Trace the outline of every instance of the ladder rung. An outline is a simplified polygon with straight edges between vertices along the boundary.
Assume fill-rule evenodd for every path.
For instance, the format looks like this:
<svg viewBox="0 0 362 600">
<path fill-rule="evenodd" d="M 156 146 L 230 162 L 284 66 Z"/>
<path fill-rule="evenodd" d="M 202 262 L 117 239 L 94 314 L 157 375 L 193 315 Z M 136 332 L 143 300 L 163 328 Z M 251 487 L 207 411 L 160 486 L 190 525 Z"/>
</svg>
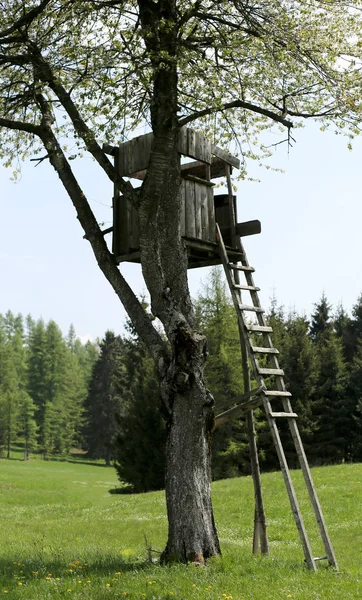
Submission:
<svg viewBox="0 0 362 600">
<path fill-rule="evenodd" d="M 252 267 L 251 266 L 239 265 L 232 263 L 228 263 L 229 268 L 235 270 L 246 271 L 251 272 L 255 272 L 255 269 Z"/>
<path fill-rule="evenodd" d="M 298 416 L 297 414 L 292 412 L 288 413 L 289 412 L 271 412 L 269 413 L 272 418 L 297 418 Z"/>
<path fill-rule="evenodd" d="M 233 284 L 233 286 L 235 289 L 239 289 L 245 291 L 252 291 L 259 292 L 260 290 L 260 288 L 258 287 L 246 285 L 237 284 Z"/>
<path fill-rule="evenodd" d="M 277 375 L 282 376 L 284 375 L 284 371 L 282 369 L 270 368 L 258 368 L 258 373 L 261 375 Z"/>
<path fill-rule="evenodd" d="M 247 311 L 259 313 L 265 313 L 265 311 L 263 308 L 255 306 L 249 305 L 239 304 L 239 309 L 243 311 Z"/>
<path fill-rule="evenodd" d="M 251 350 L 256 353 L 275 354 L 279 354 L 279 351 L 275 348 L 259 347 L 251 346 Z"/>
<path fill-rule="evenodd" d="M 270 333 L 274 331 L 273 330 L 272 327 L 268 326 L 252 325 L 246 325 L 247 329 L 252 332 Z"/>
<path fill-rule="evenodd" d="M 291 397 L 292 395 L 290 392 L 286 391 L 267 390 L 263 391 L 263 393 L 265 396 L 272 397 Z"/>
</svg>

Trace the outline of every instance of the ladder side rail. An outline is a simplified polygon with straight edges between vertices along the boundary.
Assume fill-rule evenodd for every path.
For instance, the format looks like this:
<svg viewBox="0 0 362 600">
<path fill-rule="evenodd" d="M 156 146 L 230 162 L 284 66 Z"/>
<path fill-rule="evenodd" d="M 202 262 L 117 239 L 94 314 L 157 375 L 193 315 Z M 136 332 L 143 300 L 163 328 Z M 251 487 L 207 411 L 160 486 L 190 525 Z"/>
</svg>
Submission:
<svg viewBox="0 0 362 600">
<path fill-rule="evenodd" d="M 302 545 L 305 557 L 309 568 L 316 570 L 316 566 L 313 557 L 308 537 L 306 531 L 288 466 L 283 449 L 277 426 L 274 419 L 269 415 L 272 411 L 269 399 L 264 396 L 263 402 L 268 421 L 279 460 L 293 514 Z M 239 307 L 239 303 L 235 288 L 233 286 L 234 282 L 230 272 L 228 258 L 221 234 L 218 225 L 216 225 L 217 229 L 218 238 L 221 250 L 221 257 L 224 269 L 229 286 L 240 325 L 241 325 L 248 352 L 258 384 L 266 388 L 263 378 L 259 373 L 259 367 L 253 351 L 252 352 L 251 344 L 243 314 Z M 259 324 L 264 326 L 266 324 L 262 313 L 258 313 L 257 317 Z M 253 285 L 249 272 L 245 272 L 245 276 L 248 276 L 248 285 Z M 260 306 L 259 298 L 256 292 L 255 302 Z M 243 252 L 244 260 L 247 261 Z M 271 341 L 270 336 L 267 336 Z"/>
<path fill-rule="evenodd" d="M 288 464 L 285 455 L 280 437 L 279 431 L 274 418 L 271 417 L 270 413 L 272 412 L 269 400 L 264 397 L 264 405 L 267 418 L 278 457 L 282 473 L 286 487 L 293 515 L 297 528 L 301 542 L 306 562 L 309 568 L 315 571 L 317 571 L 311 547 L 304 523 L 301 513 L 294 486 L 291 477 Z"/>
<path fill-rule="evenodd" d="M 267 529 L 262 491 L 260 471 L 258 454 L 256 442 L 255 427 L 253 411 L 249 410 L 246 417 L 250 452 L 251 468 L 253 481 L 255 502 L 254 523 L 254 529 L 252 549 L 253 553 L 257 553 L 260 544 L 260 552 L 266 556 L 269 552 L 269 546 L 267 534 Z M 250 390 L 250 378 L 248 366 L 248 357 L 252 356 L 249 337 L 246 328 L 242 313 L 239 308 L 241 301 L 241 290 L 235 287 L 240 284 L 239 272 L 232 274 L 229 265 L 228 257 L 218 225 L 216 223 L 216 229 L 221 251 L 221 257 L 224 269 L 232 296 L 238 320 L 242 357 L 243 376 L 245 381 L 246 376 L 247 386 Z"/>
<path fill-rule="evenodd" d="M 315 516 L 327 557 L 330 565 L 338 570 L 338 565 L 327 529 L 319 499 L 314 484 L 311 472 L 300 435 L 299 429 L 295 419 L 288 419 L 288 424 L 294 443 L 299 462 L 303 475 Z M 291 406 L 288 398 L 282 399 L 285 410 Z"/>
</svg>

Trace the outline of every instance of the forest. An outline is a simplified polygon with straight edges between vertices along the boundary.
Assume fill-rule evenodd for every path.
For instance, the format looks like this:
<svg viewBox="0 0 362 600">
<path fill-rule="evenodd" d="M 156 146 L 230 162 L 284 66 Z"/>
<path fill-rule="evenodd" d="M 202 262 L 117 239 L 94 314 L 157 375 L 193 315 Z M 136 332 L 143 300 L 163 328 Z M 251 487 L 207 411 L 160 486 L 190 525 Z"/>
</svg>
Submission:
<svg viewBox="0 0 362 600">
<path fill-rule="evenodd" d="M 164 448 L 166 436 L 166 416 L 163 412 L 153 360 L 129 323 L 123 336 L 107 331 L 102 340 L 82 344 L 72 324 L 65 337 L 54 321 L 35 320 L 30 316 L 15 315 L 9 310 L 0 316 L 0 456 L 11 458 L 12 448 L 22 448 L 25 461 L 35 452 L 45 459 L 66 459 L 77 453 L 87 460 L 102 461 L 116 467 L 119 479 L 135 492 L 161 489 L 164 484 Z M 268 310 L 268 319 L 273 328 L 275 345 L 280 350 L 280 362 L 285 374 L 308 459 L 312 465 L 362 461 L 362 293 L 349 314 L 341 305 L 333 309 L 324 293 L 315 304 L 310 317 L 286 310 L 273 299 Z M 206 370 L 207 384 L 215 399 L 216 414 L 242 392 L 243 386 L 238 329 L 235 312 L 220 269 L 214 268 L 195 303 L 198 326 L 208 339 Z M 227 478 L 250 473 L 246 427 L 242 417 L 215 430 L 213 438 L 213 479 Z M 256 409 L 255 414 L 261 467 L 265 472 L 278 468 L 278 462 L 262 409 Z M 297 466 L 292 445 L 285 436 L 285 449 L 291 467 Z"/>
</svg>

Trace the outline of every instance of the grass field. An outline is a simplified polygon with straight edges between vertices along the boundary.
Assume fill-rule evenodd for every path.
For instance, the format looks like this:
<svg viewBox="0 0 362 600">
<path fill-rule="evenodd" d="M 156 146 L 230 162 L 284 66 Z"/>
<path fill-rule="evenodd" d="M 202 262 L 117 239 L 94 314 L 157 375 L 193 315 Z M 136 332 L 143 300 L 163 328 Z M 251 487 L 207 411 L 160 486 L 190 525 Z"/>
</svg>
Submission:
<svg viewBox="0 0 362 600">
<path fill-rule="evenodd" d="M 340 568 L 338 573 L 320 561 L 317 575 L 304 568 L 303 556 L 280 473 L 264 474 L 263 482 L 270 546 L 270 557 L 251 556 L 253 509 L 253 491 L 250 477 L 213 483 L 213 501 L 223 557 L 209 561 L 206 568 L 185 565 L 162 567 L 148 563 L 145 536 L 156 550 L 163 550 L 167 534 L 167 524 L 163 492 L 138 495 L 110 495 L 109 490 L 118 486 L 115 469 L 92 465 L 58 462 L 4 460 L 0 462 L 0 596 L 8 599 L 41 600 L 67 598 L 82 600 L 99 600 L 117 598 L 159 600 L 171 599 L 238 600 L 332 600 L 362 599 L 362 465 L 350 465 L 313 469 L 313 474 Z M 294 471 L 293 478 L 300 493 L 301 503 L 315 556 L 324 554 L 306 499 L 300 473 Z"/>
</svg>

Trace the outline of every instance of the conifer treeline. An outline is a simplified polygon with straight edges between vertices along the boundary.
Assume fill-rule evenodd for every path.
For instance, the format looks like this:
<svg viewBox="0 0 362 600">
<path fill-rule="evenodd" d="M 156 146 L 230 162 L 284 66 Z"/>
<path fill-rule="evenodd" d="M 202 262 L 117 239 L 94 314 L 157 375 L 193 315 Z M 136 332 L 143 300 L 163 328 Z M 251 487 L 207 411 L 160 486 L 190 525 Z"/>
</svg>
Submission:
<svg viewBox="0 0 362 600">
<path fill-rule="evenodd" d="M 164 449 L 166 426 L 159 399 L 158 385 L 152 363 L 143 345 L 131 331 L 123 338 L 108 331 L 100 344 L 81 344 L 72 326 L 65 339 L 53 320 L 47 324 L 15 316 L 10 311 L 4 316 L 0 315 L 0 450 L 9 456 L 11 446 L 22 442 L 25 457 L 35 448 L 44 455 L 59 454 L 67 455 L 74 446 L 87 451 L 89 457 L 115 463 L 120 479 L 130 483 L 137 492 L 163 487 Z M 273 340 L 280 353 L 280 364 L 285 372 L 289 390 L 293 396 L 293 407 L 299 416 L 298 423 L 309 460 L 313 464 L 362 461 L 362 294 L 349 316 L 340 306 L 334 314 L 324 294 L 309 319 L 296 313 L 287 313 L 273 300 L 268 317 L 274 331 Z M 229 404 L 232 399 L 242 393 L 243 386 L 238 331 L 235 313 L 220 271 L 214 268 L 204 292 L 196 300 L 197 319 L 208 340 L 207 380 L 218 408 Z M 238 419 L 216 430 L 213 442 L 213 478 L 220 478 L 249 473 L 248 444 L 244 420 Z M 255 414 L 261 465 L 264 470 L 277 468 L 278 464 L 268 427 L 261 410 L 256 410 Z M 285 435 L 285 448 L 291 467 L 296 465 L 289 438 Z"/>
<path fill-rule="evenodd" d="M 40 451 L 45 457 L 52 454 L 67 455 L 73 446 L 78 446 L 81 442 L 84 417 L 84 403 L 87 395 L 88 385 L 94 363 L 98 356 L 98 346 L 89 342 L 84 345 L 76 338 L 74 327 L 70 327 L 68 335 L 65 339 L 54 320 L 46 324 L 41 320 L 35 322 L 30 315 L 24 320 L 22 315 L 15 316 L 9 311 L 4 315 L 0 315 L 0 450 L 9 458 L 12 446 L 21 443 L 24 449 L 24 457 L 27 458 L 30 451 Z"/>
</svg>

